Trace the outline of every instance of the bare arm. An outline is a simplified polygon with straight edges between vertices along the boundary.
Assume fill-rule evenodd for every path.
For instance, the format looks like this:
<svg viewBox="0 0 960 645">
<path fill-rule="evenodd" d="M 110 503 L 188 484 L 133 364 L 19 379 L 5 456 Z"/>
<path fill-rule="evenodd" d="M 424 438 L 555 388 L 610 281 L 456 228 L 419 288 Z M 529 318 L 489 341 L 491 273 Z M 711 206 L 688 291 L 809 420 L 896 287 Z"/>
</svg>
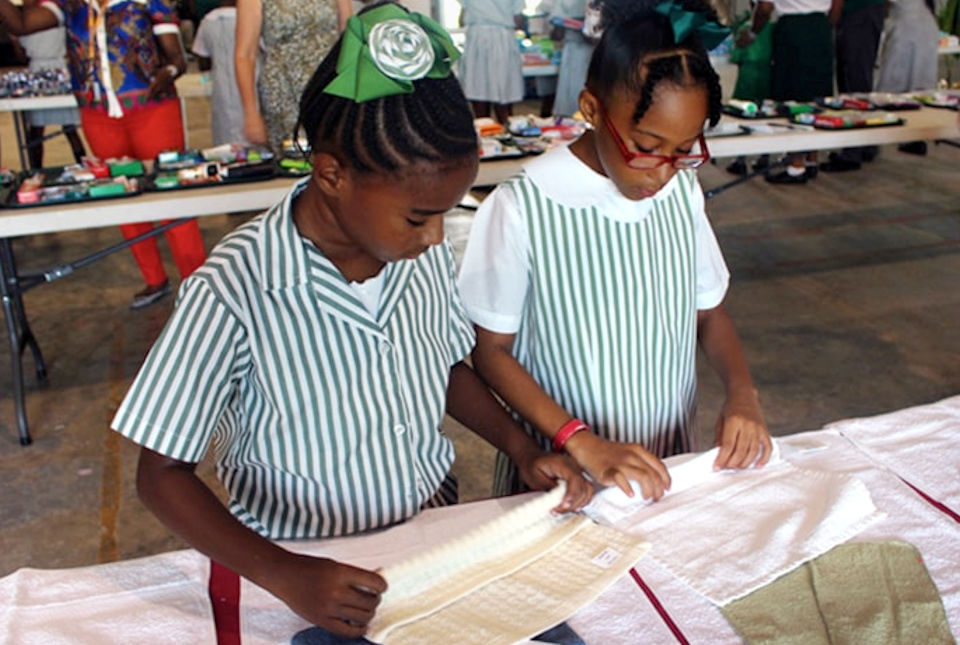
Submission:
<svg viewBox="0 0 960 645">
<path fill-rule="evenodd" d="M 451 370 L 447 393 L 447 409 L 448 413 L 511 458 L 517 466 L 526 483 L 533 489 L 551 489 L 559 478 L 565 480 L 568 486 L 564 500 L 557 510 L 566 511 L 579 509 L 590 500 L 592 490 L 575 466 L 567 458 L 560 455 L 548 455 L 542 452 L 536 442 L 519 427 L 490 392 L 485 383 L 465 363 L 459 362 Z"/>
<path fill-rule="evenodd" d="M 353 5 L 351 0 L 337 0 L 338 24 L 338 28 L 341 33 L 344 29 L 347 21 L 353 14 Z"/>
<path fill-rule="evenodd" d="M 552 439 L 563 425 L 571 419 L 571 415 L 547 394 L 511 353 L 515 335 L 498 333 L 477 327 L 477 343 L 472 355 L 475 368 L 480 375 L 507 404 L 542 434 Z M 565 449 L 595 480 L 604 485 L 616 485 L 632 496 L 629 480 L 636 480 L 641 486 L 644 497 L 658 499 L 669 486 L 669 476 L 662 462 L 638 444 L 617 444 L 607 441 L 592 433 L 580 432 L 568 440 Z"/>
<path fill-rule="evenodd" d="M 25 6 L 21 8 L 16 7 L 8 0 L 0 0 L 0 21 L 12 35 L 24 35 L 58 26 L 57 17 L 53 12 L 39 5 Z"/>
<path fill-rule="evenodd" d="M 739 338 L 723 303 L 714 308 L 698 312 L 698 340 L 709 362 L 724 383 L 726 399 L 716 425 L 717 439 L 720 450 L 714 466 L 720 468 L 746 468 L 756 461 L 757 465 L 765 464 L 769 458 L 772 446 L 759 401 L 758 394 L 749 371 Z"/>
<path fill-rule="evenodd" d="M 195 464 L 174 460 L 144 448 L 141 452 L 137 475 L 137 489 L 143 503 L 172 531 L 201 552 L 274 594 L 304 619 L 343 636 L 357 637 L 364 633 L 387 584 L 378 574 L 325 559 L 295 554 L 284 549 L 244 526 L 230 514 L 213 493 L 195 474 Z"/>
<path fill-rule="evenodd" d="M 152 98 L 174 84 L 176 78 L 186 70 L 185 57 L 178 34 L 171 33 L 155 34 L 156 39 L 160 46 L 165 62 L 161 68 L 155 71 L 148 93 L 148 97 Z M 176 74 L 169 68 L 170 64 L 176 67 Z"/>
<path fill-rule="evenodd" d="M 268 142 L 266 127 L 259 108 L 256 84 L 256 69 L 262 25 L 262 0 L 237 0 L 237 11 L 234 60 L 237 85 L 241 100 L 244 117 L 244 135 L 250 143 L 264 144 Z"/>
</svg>

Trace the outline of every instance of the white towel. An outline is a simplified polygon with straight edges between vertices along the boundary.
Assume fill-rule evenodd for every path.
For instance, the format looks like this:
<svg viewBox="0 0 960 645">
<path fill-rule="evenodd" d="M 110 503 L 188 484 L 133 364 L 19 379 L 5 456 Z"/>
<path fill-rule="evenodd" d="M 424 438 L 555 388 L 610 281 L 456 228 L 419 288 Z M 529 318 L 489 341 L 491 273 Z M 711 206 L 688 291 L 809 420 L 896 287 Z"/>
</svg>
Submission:
<svg viewBox="0 0 960 645">
<path fill-rule="evenodd" d="M 678 467 L 668 460 L 674 487 L 658 503 L 648 504 L 637 496 L 631 501 L 635 511 L 615 521 L 614 527 L 644 536 L 652 545 L 650 555 L 689 586 L 721 606 L 745 595 L 846 540 L 884 516 L 875 508 L 865 485 L 854 477 L 823 472 L 803 470 L 777 458 L 763 468 L 719 472 L 712 470 L 717 448 L 685 461 Z M 595 514 L 597 506 L 603 509 L 596 517 L 611 517 L 611 506 L 624 513 L 627 498 L 620 490 L 609 489 L 599 494 L 600 500 L 588 513 Z"/>
<path fill-rule="evenodd" d="M 206 591 L 210 560 L 195 551 L 185 550 L 135 560 L 64 570 L 22 569 L 0 580 L 0 643 L 12 645 L 100 645 L 118 642 L 181 645 L 188 643 L 215 643 L 216 637 L 210 605 Z"/>
<path fill-rule="evenodd" d="M 933 404 L 906 409 L 875 417 L 846 420 L 832 424 L 827 427 L 839 432 L 877 463 L 889 469 L 956 513 L 960 514 L 960 459 L 947 457 L 952 453 L 956 455 L 960 426 L 960 395 Z"/>
</svg>

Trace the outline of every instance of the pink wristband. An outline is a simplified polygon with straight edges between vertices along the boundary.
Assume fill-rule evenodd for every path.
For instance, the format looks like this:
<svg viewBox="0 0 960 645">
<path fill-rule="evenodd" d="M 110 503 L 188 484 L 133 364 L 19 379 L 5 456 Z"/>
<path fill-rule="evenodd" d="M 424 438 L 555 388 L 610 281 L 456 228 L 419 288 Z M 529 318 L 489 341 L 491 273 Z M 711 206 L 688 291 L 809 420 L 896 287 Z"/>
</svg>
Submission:
<svg viewBox="0 0 960 645">
<path fill-rule="evenodd" d="M 574 418 L 567 422 L 559 429 L 552 442 L 553 451 L 558 453 L 563 451 L 565 445 L 572 436 L 581 431 L 589 431 L 589 427 L 581 420 Z"/>
</svg>

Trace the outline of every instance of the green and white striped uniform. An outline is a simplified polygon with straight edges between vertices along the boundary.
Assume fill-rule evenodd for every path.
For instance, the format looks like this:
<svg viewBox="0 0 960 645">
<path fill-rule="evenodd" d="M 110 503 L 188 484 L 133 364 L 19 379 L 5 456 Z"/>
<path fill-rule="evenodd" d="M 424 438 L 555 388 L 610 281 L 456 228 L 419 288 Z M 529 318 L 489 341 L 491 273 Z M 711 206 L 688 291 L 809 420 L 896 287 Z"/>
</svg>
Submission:
<svg viewBox="0 0 960 645">
<path fill-rule="evenodd" d="M 566 149 L 537 164 L 499 189 L 508 193 L 492 196 L 490 210 L 478 213 L 459 278 L 468 313 L 479 326 L 503 333 L 515 333 L 513 354 L 542 388 L 563 407 L 609 440 L 640 443 L 661 457 L 691 450 L 696 383 L 697 309 L 715 307 L 722 299 L 729 278 L 702 210 L 703 198 L 694 172 L 680 172 L 654 197 L 634 203 L 618 195 L 580 195 L 592 187 L 609 191 L 614 184 L 591 170 Z M 504 218 L 493 213 L 499 206 L 518 210 L 519 229 L 483 220 Z M 524 291 L 519 300 L 501 294 L 520 288 L 507 284 L 509 268 L 513 268 L 513 283 L 522 283 Z M 499 493 L 514 487 L 503 483 L 502 460 L 498 467 Z M 613 209 L 632 210 L 627 216 L 610 217 Z M 699 257 L 707 257 L 708 271 L 697 268 Z M 518 321 L 515 315 L 517 302 L 523 303 Z M 573 195 L 566 202 L 550 195 Z M 549 441 L 540 436 L 542 447 L 549 449 Z"/>
<path fill-rule="evenodd" d="M 277 539 L 344 535 L 395 523 L 413 515 L 437 493 L 454 460 L 454 445 L 441 432 L 449 370 L 471 350 L 475 338 L 455 288 L 453 255 L 448 244 L 433 247 L 417 258 L 386 265 L 378 315 L 370 314 L 337 269 L 314 245 L 300 236 L 292 219 L 291 200 L 306 185 L 302 182 L 282 203 L 228 235 L 181 288 L 177 306 L 113 420 L 114 429 L 150 449 L 181 461 L 198 462 L 213 442 L 219 476 L 228 490 L 232 514 L 262 535 Z"/>
</svg>

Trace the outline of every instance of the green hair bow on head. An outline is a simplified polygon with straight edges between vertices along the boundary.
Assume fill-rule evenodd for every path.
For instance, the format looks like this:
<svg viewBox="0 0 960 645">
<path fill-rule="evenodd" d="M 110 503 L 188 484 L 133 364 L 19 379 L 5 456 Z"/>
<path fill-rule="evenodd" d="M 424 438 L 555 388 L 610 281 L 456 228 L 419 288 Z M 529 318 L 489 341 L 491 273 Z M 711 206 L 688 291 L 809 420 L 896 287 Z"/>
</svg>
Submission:
<svg viewBox="0 0 960 645">
<path fill-rule="evenodd" d="M 655 6 L 654 11 L 667 17 L 670 21 L 676 43 L 680 44 L 692 33 L 696 32 L 707 51 L 714 49 L 731 33 L 730 29 L 708 18 L 704 13 L 685 10 L 680 3 L 675 0 L 666 0 Z"/>
<path fill-rule="evenodd" d="M 414 92 L 413 81 L 423 78 L 446 78 L 451 72 L 451 64 L 461 55 L 447 32 L 436 22 L 421 14 L 407 11 L 394 4 L 387 4 L 351 17 L 347 22 L 342 38 L 335 78 L 324 88 L 323 93 L 344 97 L 359 103 L 387 96 Z"/>
</svg>

